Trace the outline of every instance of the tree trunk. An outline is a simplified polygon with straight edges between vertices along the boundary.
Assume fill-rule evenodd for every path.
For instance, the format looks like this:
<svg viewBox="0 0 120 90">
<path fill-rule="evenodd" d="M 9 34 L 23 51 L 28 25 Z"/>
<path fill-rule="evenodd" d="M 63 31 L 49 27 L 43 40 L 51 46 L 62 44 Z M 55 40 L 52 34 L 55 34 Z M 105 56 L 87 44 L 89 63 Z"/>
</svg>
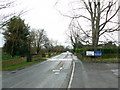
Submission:
<svg viewBox="0 0 120 90">
<path fill-rule="evenodd" d="M 94 51 L 96 51 L 98 46 L 99 36 L 99 32 L 100 26 L 99 28 L 100 20 L 100 14 L 101 16 L 100 9 L 100 2 L 97 2 L 97 7 L 95 3 L 94 4 L 94 15 L 91 14 L 92 24 L 92 43 Z M 96 19 L 95 20 L 95 18 L 96 18 Z"/>
<path fill-rule="evenodd" d="M 14 46 L 15 42 L 14 40 L 12 46 L 11 50 L 11 54 L 12 58 L 14 55 L 13 51 L 14 53 Z"/>
<path fill-rule="evenodd" d="M 30 42 L 29 42 L 27 55 L 27 62 L 32 62 L 31 49 Z"/>
<path fill-rule="evenodd" d="M 32 58 L 31 54 L 28 54 L 27 57 L 27 62 L 32 62 Z"/>
</svg>

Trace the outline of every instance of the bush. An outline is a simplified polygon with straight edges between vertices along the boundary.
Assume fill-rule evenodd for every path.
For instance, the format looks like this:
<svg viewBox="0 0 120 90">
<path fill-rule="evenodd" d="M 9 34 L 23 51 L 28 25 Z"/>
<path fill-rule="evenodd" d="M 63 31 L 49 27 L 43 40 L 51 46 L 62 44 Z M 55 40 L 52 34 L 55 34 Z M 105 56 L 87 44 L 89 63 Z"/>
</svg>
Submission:
<svg viewBox="0 0 120 90">
<path fill-rule="evenodd" d="M 119 58 L 120 54 L 104 54 L 103 53 L 102 58 Z"/>
<path fill-rule="evenodd" d="M 16 56 L 12 57 L 12 56 L 6 53 L 3 53 L 2 56 L 2 60 L 4 60 L 15 59 L 20 58 L 20 56 Z"/>
</svg>

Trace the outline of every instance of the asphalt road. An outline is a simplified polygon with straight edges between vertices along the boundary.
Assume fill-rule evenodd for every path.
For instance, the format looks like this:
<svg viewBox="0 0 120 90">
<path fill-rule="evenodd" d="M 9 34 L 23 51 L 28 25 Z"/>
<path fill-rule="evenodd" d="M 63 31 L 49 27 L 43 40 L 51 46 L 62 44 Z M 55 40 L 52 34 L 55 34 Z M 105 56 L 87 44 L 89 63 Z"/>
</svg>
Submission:
<svg viewBox="0 0 120 90">
<path fill-rule="evenodd" d="M 30 67 L 24 68 L 26 69 L 18 70 L 6 73 L 3 73 L 2 82 L 2 87 L 5 88 L 60 88 L 62 87 L 67 88 L 69 80 L 69 77 L 68 77 L 71 71 L 72 59 L 68 59 L 71 58 L 71 55 L 67 53 L 63 53 L 57 56 L 47 60 L 47 61 L 34 65 Z M 62 60 L 59 60 L 60 59 Z"/>
<path fill-rule="evenodd" d="M 79 61 L 76 61 L 75 71 L 72 83 L 71 88 L 118 88 L 119 84 L 118 86 L 119 83 L 118 82 L 119 77 L 118 79 L 118 66 L 117 64 L 113 64 L 99 63 L 83 63 Z"/>
<path fill-rule="evenodd" d="M 71 53 L 70 52 L 66 52 L 51 58 L 46 61 L 31 66 L 20 70 L 13 71 L 3 72 L 2 79 L 2 87 L 5 88 L 118 88 L 118 65 L 116 64 L 97 63 L 83 63 L 75 56 Z"/>
</svg>

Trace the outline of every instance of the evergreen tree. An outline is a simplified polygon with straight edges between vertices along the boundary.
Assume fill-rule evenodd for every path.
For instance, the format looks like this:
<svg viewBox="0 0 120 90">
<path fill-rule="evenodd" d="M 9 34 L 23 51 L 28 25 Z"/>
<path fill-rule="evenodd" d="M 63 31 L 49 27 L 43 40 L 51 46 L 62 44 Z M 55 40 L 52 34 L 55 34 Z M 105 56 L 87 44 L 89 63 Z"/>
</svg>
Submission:
<svg viewBox="0 0 120 90">
<path fill-rule="evenodd" d="M 12 56 L 17 56 L 15 55 L 20 56 L 24 56 L 28 54 L 29 52 L 29 42 L 30 44 L 29 40 L 30 42 L 29 38 L 30 32 L 29 33 L 30 27 L 26 24 L 25 24 L 24 20 L 23 20 L 19 17 L 14 16 L 14 17 L 11 18 L 6 24 L 6 29 L 4 33 L 3 33 L 5 40 L 4 48 L 6 52 L 10 54 Z"/>
</svg>

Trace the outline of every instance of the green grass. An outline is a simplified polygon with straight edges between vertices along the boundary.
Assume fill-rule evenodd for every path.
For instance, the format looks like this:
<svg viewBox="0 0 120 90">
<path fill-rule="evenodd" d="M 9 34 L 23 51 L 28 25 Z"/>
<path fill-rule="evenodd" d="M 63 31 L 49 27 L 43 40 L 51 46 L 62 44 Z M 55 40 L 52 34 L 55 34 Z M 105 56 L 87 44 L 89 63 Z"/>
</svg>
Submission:
<svg viewBox="0 0 120 90">
<path fill-rule="evenodd" d="M 36 60 L 38 61 L 28 62 L 23 62 L 19 64 L 16 64 L 9 66 L 1 68 L 0 69 L 1 70 L 5 71 L 6 70 L 12 70 L 24 67 L 32 65 L 46 60 L 47 59 L 40 58 L 42 59 Z M 59 53 L 49 56 L 49 58 L 60 54 L 61 53 Z M 9 59 L 8 58 L 8 60 L 9 60 Z"/>
<path fill-rule="evenodd" d="M 107 58 L 105 59 L 99 59 L 102 61 L 120 61 L 120 58 Z"/>
<path fill-rule="evenodd" d="M 89 62 L 102 63 L 115 63 L 120 62 L 120 57 L 119 59 L 117 58 L 83 58 L 82 61 L 85 62 Z"/>
<path fill-rule="evenodd" d="M 52 57 L 56 56 L 62 53 L 58 53 L 50 56 L 49 57 L 49 58 Z"/>
<path fill-rule="evenodd" d="M 12 56 L 6 53 L 4 53 L 3 52 L 2 57 L 0 60 L 4 60 L 17 59 L 21 57 L 19 56 L 10 57 Z"/>
<path fill-rule="evenodd" d="M 51 56 L 46 55 L 47 58 L 50 58 L 58 55 L 62 53 L 56 53 L 58 54 L 49 55 Z"/>
<path fill-rule="evenodd" d="M 94 58 L 90 57 L 87 57 L 83 56 L 85 57 L 81 56 L 81 54 L 80 53 L 76 53 L 77 57 L 83 62 L 89 62 L 102 63 L 115 63 L 120 62 L 120 58 L 112 57 L 114 58 L 110 57 L 94 57 L 96 58 L 92 57 Z M 116 56 L 117 56 L 117 55 L 116 54 Z"/>
<path fill-rule="evenodd" d="M 15 64 L 10 66 L 4 67 L 2 69 L 3 71 L 8 70 L 12 70 L 20 68 L 27 66 L 28 66 L 38 63 L 42 61 L 45 61 L 45 59 L 41 59 L 36 61 L 30 62 L 24 62 L 19 64 Z"/>
<path fill-rule="evenodd" d="M 45 61 L 47 59 L 39 59 L 39 60 L 31 62 L 24 62 L 19 64 L 15 64 L 10 66 L 4 67 L 2 69 L 3 71 L 8 70 L 14 70 L 15 69 L 24 67 L 32 65 L 38 63 L 42 61 Z M 97 59 L 93 60 L 89 59 L 86 58 L 85 63 L 86 61 L 89 62 L 113 62 L 120 61 L 120 57 L 119 59 L 117 58 L 111 58 Z M 49 56 L 49 58 L 60 54 L 61 53 L 59 53 Z M 1 71 L 1 67 L 0 69 Z M 83 59 L 83 61 L 84 61 L 84 60 Z"/>
</svg>

